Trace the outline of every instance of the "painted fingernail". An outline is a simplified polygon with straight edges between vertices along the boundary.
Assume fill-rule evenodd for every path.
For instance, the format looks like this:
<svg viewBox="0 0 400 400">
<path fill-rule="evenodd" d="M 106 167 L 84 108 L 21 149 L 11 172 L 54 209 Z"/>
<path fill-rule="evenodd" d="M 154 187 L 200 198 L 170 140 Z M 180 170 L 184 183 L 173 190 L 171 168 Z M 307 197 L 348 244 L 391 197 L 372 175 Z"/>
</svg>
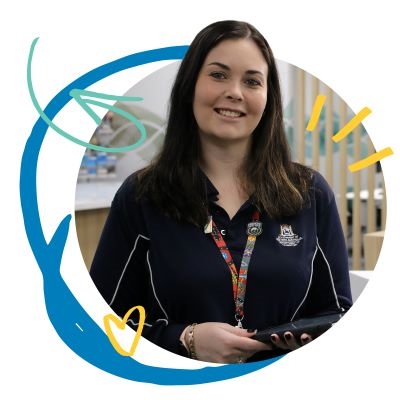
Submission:
<svg viewBox="0 0 400 400">
<path fill-rule="evenodd" d="M 249 333 L 251 333 L 255 332 L 255 329 L 247 329 L 248 334 Z"/>
<path fill-rule="evenodd" d="M 277 340 L 276 336 L 271 335 L 271 340 L 275 343 Z"/>
<path fill-rule="evenodd" d="M 290 333 L 285 333 L 284 336 L 286 340 L 290 340 L 292 336 L 291 335 Z"/>
</svg>

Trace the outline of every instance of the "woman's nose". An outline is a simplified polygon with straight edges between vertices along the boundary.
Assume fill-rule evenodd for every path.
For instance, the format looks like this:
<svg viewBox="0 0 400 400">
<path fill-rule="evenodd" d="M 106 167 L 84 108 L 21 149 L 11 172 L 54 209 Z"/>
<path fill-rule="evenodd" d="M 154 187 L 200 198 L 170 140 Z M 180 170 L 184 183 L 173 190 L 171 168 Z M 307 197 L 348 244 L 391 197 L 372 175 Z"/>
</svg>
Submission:
<svg viewBox="0 0 400 400">
<path fill-rule="evenodd" d="M 233 100 L 242 100 L 243 96 L 241 89 L 241 87 L 240 82 L 237 82 L 233 81 L 229 83 L 225 93 L 226 97 Z"/>
</svg>

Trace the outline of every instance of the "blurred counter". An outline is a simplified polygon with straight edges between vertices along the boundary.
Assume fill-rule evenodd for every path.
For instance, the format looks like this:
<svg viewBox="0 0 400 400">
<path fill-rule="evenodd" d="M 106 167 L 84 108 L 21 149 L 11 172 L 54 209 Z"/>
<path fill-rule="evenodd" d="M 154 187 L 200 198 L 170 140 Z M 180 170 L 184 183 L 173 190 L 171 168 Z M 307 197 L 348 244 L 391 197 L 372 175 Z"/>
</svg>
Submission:
<svg viewBox="0 0 400 400">
<path fill-rule="evenodd" d="M 111 204 L 113 198 L 116 192 L 123 182 L 120 181 L 95 180 L 97 181 L 83 182 L 77 183 L 75 198 L 75 210 L 78 211 L 96 209 L 105 208 L 109 208 Z"/>
</svg>

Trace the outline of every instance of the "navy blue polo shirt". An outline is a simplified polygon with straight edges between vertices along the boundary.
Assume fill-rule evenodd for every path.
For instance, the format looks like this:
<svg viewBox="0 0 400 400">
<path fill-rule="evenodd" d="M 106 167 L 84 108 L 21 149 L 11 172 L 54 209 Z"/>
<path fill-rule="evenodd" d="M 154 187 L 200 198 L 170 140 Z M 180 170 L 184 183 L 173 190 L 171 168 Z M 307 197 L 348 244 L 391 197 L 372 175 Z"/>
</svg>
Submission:
<svg viewBox="0 0 400 400">
<path fill-rule="evenodd" d="M 135 202 L 133 180 L 129 176 L 116 193 L 90 271 L 91 277 L 104 299 L 118 315 L 123 316 L 133 306 L 142 305 L 146 312 L 146 320 L 142 335 L 154 343 L 172 352 L 183 355 L 179 340 L 180 334 L 188 324 L 216 321 L 236 325 L 231 273 L 210 234 L 206 234 L 203 229 L 188 223 L 180 223 L 164 215 L 146 201 Z M 262 233 L 257 239 L 248 270 L 243 323 L 243 328 L 262 329 L 298 318 L 342 309 L 347 310 L 352 305 L 347 251 L 333 192 L 323 177 L 315 171 L 310 196 L 310 203 L 297 215 L 273 220 L 265 213 L 261 213 Z M 246 228 L 252 217 L 254 206 L 250 201 L 246 201 L 231 220 L 225 210 L 215 203 L 219 192 L 206 177 L 210 212 L 217 226 L 222 233 L 236 265 L 239 269 L 247 239 Z"/>
</svg>

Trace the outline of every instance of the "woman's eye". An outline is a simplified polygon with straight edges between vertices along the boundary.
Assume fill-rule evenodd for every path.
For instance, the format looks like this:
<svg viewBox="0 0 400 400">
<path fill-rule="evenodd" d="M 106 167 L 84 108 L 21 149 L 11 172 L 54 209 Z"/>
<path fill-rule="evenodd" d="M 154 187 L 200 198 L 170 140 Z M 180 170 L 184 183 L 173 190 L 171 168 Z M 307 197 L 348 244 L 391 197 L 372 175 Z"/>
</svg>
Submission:
<svg viewBox="0 0 400 400">
<path fill-rule="evenodd" d="M 224 73 L 220 72 L 214 72 L 210 73 L 210 76 L 214 78 L 219 80 L 222 79 L 226 78 L 226 75 Z"/>
<path fill-rule="evenodd" d="M 252 79 L 247 79 L 246 82 L 247 85 L 252 86 L 258 86 L 262 84 L 257 80 L 253 79 Z"/>
</svg>

